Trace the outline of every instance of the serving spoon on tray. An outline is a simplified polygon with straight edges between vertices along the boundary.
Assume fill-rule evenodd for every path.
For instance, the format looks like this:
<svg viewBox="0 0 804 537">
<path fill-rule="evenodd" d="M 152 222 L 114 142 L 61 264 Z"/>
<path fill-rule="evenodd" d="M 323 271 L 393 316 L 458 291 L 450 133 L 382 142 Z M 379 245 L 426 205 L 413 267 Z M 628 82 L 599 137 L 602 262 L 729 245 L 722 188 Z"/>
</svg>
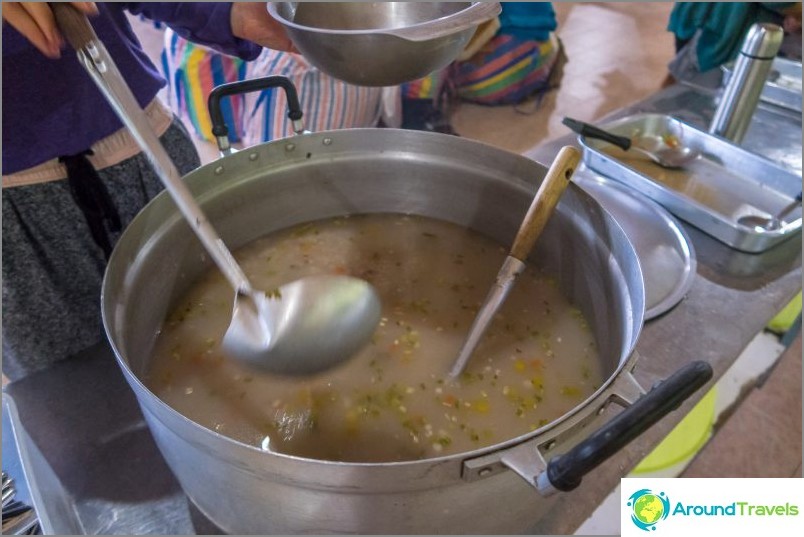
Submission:
<svg viewBox="0 0 804 537">
<path fill-rule="evenodd" d="M 145 115 L 103 44 L 97 36 L 85 15 L 66 3 L 51 3 L 54 17 L 65 38 L 76 51 L 79 61 L 87 71 L 149 159 L 170 195 L 212 259 L 235 290 L 232 319 L 222 340 L 222 348 L 229 357 L 269 372 L 288 375 L 309 375 L 332 367 L 350 358 L 369 341 L 380 319 L 380 301 L 373 287 L 363 280 L 346 276 L 321 275 L 302 278 L 265 293 L 254 288 L 195 200 L 172 161 L 146 119 Z"/>
<path fill-rule="evenodd" d="M 670 144 L 664 139 L 657 137 L 644 137 L 639 139 L 639 143 L 635 143 L 631 138 L 614 134 L 593 125 L 566 117 L 561 122 L 575 132 L 583 136 L 608 142 L 626 151 L 636 153 L 647 158 L 665 168 L 681 168 L 693 161 L 699 156 L 700 152 L 692 148 L 685 146 L 676 140 L 677 143 Z M 650 146 L 646 146 L 648 142 Z"/>
<path fill-rule="evenodd" d="M 507 297 L 517 278 L 525 270 L 527 257 L 546 225 L 580 161 L 581 155 L 579 150 L 570 146 L 565 146 L 559 151 L 535 195 L 515 237 L 513 244 L 497 276 L 495 281 L 477 315 L 448 376 L 452 380 L 460 376 L 498 310 Z"/>
</svg>

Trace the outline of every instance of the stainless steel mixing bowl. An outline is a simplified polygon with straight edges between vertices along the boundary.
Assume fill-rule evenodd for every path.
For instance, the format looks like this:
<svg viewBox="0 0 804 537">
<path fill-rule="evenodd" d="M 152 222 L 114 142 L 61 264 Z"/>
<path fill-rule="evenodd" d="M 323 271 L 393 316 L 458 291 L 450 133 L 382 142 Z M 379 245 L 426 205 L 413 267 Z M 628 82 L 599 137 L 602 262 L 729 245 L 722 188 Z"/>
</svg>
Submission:
<svg viewBox="0 0 804 537">
<path fill-rule="evenodd" d="M 352 84 L 366 86 L 391 86 L 418 79 L 449 64 L 458 56 L 473 35 L 478 25 L 497 16 L 501 12 L 500 4 L 496 2 L 273 2 L 268 4 L 269 13 L 284 26 L 294 44 L 309 62 L 325 73 Z"/>
</svg>

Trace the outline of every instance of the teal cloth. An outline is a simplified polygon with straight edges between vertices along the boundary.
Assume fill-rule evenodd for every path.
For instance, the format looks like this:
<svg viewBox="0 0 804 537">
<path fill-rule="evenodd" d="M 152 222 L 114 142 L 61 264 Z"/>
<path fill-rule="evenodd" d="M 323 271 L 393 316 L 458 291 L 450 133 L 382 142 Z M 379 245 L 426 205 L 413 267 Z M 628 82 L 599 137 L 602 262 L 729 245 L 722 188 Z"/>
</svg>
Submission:
<svg viewBox="0 0 804 537">
<path fill-rule="evenodd" d="M 700 28 L 701 32 L 696 51 L 701 72 L 720 66 L 735 58 L 744 37 L 751 25 L 758 22 L 774 22 L 780 25 L 783 18 L 779 11 L 795 4 L 790 2 L 767 3 L 745 2 L 677 2 L 672 11 L 667 29 L 675 34 L 678 39 L 690 40 Z"/>
<path fill-rule="evenodd" d="M 501 2 L 502 11 L 499 17 L 501 26 L 497 35 L 511 35 L 523 40 L 547 41 L 549 34 L 557 28 L 557 23 L 555 14 L 551 2 Z"/>
</svg>

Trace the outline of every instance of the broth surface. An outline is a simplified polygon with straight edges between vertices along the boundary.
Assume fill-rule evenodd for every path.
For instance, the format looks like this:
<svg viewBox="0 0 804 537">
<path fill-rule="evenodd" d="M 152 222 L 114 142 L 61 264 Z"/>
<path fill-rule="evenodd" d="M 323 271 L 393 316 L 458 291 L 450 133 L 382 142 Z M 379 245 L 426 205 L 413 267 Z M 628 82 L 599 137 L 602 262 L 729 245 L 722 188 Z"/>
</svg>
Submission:
<svg viewBox="0 0 804 537">
<path fill-rule="evenodd" d="M 156 395 L 189 419 L 231 438 L 277 452 L 317 459 L 357 462 L 379 462 L 421 459 L 462 452 L 508 440 L 542 427 L 578 405 L 603 382 L 593 335 L 581 313 L 561 295 L 554 280 L 529 266 L 521 276 L 478 347 L 459 383 L 445 380 L 481 304 L 508 252 L 504 247 L 480 234 L 457 225 L 423 217 L 385 214 L 345 217 L 310 223 L 268 235 L 240 249 L 235 255 L 256 288 L 270 290 L 304 276 L 324 273 L 351 274 L 373 283 L 382 301 L 382 320 L 369 345 L 350 361 L 315 377 L 285 378 L 254 371 L 225 358 L 219 344 L 231 318 L 233 291 L 218 270 L 210 270 L 193 286 L 170 315 L 160 333 L 145 383 Z"/>
</svg>

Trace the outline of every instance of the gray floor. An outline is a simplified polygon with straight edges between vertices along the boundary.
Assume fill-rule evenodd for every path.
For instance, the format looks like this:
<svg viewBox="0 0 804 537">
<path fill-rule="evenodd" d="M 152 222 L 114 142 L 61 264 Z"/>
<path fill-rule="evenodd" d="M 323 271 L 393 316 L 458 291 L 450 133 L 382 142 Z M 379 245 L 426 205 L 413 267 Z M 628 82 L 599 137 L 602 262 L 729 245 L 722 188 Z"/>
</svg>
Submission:
<svg viewBox="0 0 804 537">
<path fill-rule="evenodd" d="M 739 477 L 743 478 L 764 477 L 802 477 L 802 339 L 800 333 L 764 378 L 758 379 L 758 383 L 737 407 L 721 416 L 714 436 L 683 473 L 681 477 Z"/>
</svg>

